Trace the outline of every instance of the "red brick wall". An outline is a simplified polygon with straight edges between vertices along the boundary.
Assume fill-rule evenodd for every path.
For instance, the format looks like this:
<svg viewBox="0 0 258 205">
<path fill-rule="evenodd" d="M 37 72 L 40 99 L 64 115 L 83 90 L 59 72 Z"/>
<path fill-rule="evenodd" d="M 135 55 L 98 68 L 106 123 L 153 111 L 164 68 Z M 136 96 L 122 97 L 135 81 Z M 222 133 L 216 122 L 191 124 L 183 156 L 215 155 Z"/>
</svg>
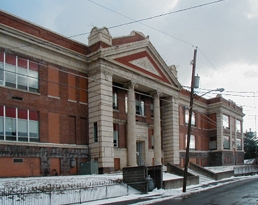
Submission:
<svg viewBox="0 0 258 205">
<path fill-rule="evenodd" d="M 126 148 L 126 125 L 124 124 L 119 124 L 119 148 Z"/>
<path fill-rule="evenodd" d="M 79 90 L 80 95 L 79 102 L 87 103 L 87 80 L 84 78 L 80 77 L 79 80 L 80 83 Z"/>
<path fill-rule="evenodd" d="M 60 134 L 59 136 L 60 129 L 59 118 L 59 114 L 55 113 L 48 113 L 48 120 L 49 124 L 48 128 L 49 142 L 52 143 L 60 143 Z"/>
<path fill-rule="evenodd" d="M 88 127 L 88 122 L 86 118 L 81 118 L 75 121 L 80 125 L 76 126 L 76 144 L 88 145 L 89 144 Z"/>
<path fill-rule="evenodd" d="M 185 150 L 185 134 L 184 133 L 180 133 L 179 136 L 179 149 L 181 150 Z"/>
<path fill-rule="evenodd" d="M 18 157 L 16 158 L 23 159 L 23 162 L 21 163 L 14 163 L 13 160 L 15 158 L 11 157 L 4 157 L 6 158 L 1 157 L 0 160 L 0 177 L 11 177 L 26 176 L 39 176 L 40 174 L 40 158 L 20 158 Z M 33 171 L 33 175 L 32 174 L 32 169 Z"/>
<path fill-rule="evenodd" d="M 212 113 L 214 114 L 209 114 L 208 116 L 208 120 L 207 125 L 208 123 L 208 129 L 216 129 L 216 124 L 217 122 L 216 117 L 216 113 Z"/>
<path fill-rule="evenodd" d="M 76 87 L 75 89 L 76 85 L 76 76 L 71 74 L 68 74 L 68 87 L 69 85 L 68 90 L 68 98 L 69 100 L 73 100 L 76 101 Z"/>
<path fill-rule="evenodd" d="M 114 167 L 115 171 L 121 170 L 120 169 L 120 158 L 114 158 Z"/>
<path fill-rule="evenodd" d="M 75 116 L 69 116 L 69 127 L 68 125 L 69 129 L 69 133 L 68 137 L 69 137 L 68 139 L 69 143 L 74 144 L 76 143 L 76 120 Z"/>
<path fill-rule="evenodd" d="M 184 114 L 185 116 L 184 107 L 183 106 L 179 106 L 179 123 L 180 125 L 184 125 L 185 123 L 185 119 Z"/>
<path fill-rule="evenodd" d="M 86 144 L 87 142 L 88 129 L 87 120 L 88 114 L 87 105 L 79 104 L 79 100 L 82 99 L 87 102 L 87 81 L 84 77 L 83 83 L 81 85 L 84 89 L 81 97 L 80 94 L 79 89 L 76 90 L 76 98 L 77 102 L 68 102 L 68 75 L 67 71 L 72 71 L 66 68 L 56 67 L 60 71 L 55 71 L 47 66 L 42 65 L 41 62 L 23 55 L 15 53 L 15 55 L 40 63 L 39 66 L 39 93 L 34 93 L 26 92 L 16 89 L 11 89 L 7 87 L 0 87 L 0 98 L 1 100 L 0 105 L 11 107 L 16 107 L 20 109 L 26 109 L 39 112 L 39 124 L 40 142 L 48 143 L 48 142 L 66 143 L 68 144 L 75 141 L 78 144 Z M 69 116 L 74 116 L 76 120 L 76 139 L 69 139 Z M 80 77 L 78 76 L 86 76 L 85 74 L 75 71 L 72 72 L 77 75 L 76 80 L 76 85 L 78 89 L 80 86 Z M 51 80 L 57 80 L 59 83 L 54 86 L 58 86 L 54 92 L 52 88 L 53 84 L 48 81 Z M 48 97 L 49 94 L 58 96 L 60 99 Z M 18 97 L 23 100 L 15 100 L 11 97 Z M 61 142 L 59 138 L 58 134 L 62 135 Z M 80 119 L 84 119 L 85 123 L 81 123 Z M 51 139 L 53 133 L 55 138 Z M 55 67 L 55 65 L 51 65 L 51 67 Z M 53 114 L 55 118 L 51 118 Z"/>
<path fill-rule="evenodd" d="M 57 97 L 61 96 L 59 94 L 59 71 L 56 69 L 59 69 L 54 67 L 54 66 L 49 66 L 48 69 L 48 95 Z"/>
<path fill-rule="evenodd" d="M 8 26 L 26 33 L 30 34 L 34 36 L 51 42 L 80 53 L 83 54 L 88 54 L 90 50 L 86 46 L 69 39 L 61 36 L 48 30 L 42 28 L 25 21 L 21 19 L 17 18 L 2 11 L 0 11 L 0 15 L 1 23 Z"/>
<path fill-rule="evenodd" d="M 60 165 L 60 158 L 50 158 L 50 175 L 55 175 L 55 173 L 57 172 L 57 173 L 59 176 L 61 172 Z M 56 170 L 56 172 L 55 172 L 54 170 Z"/>
</svg>

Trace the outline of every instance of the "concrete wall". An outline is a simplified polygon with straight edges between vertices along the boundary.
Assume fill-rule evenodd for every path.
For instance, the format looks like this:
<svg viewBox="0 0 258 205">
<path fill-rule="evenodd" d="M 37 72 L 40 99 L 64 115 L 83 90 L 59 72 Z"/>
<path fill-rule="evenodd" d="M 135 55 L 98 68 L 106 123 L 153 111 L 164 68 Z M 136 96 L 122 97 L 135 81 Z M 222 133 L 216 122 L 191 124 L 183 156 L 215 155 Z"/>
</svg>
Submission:
<svg viewBox="0 0 258 205">
<path fill-rule="evenodd" d="M 238 166 L 234 167 L 234 174 L 235 176 L 239 175 L 243 175 L 252 174 L 258 173 L 258 166 L 256 165 L 247 165 L 245 166 Z"/>
<path fill-rule="evenodd" d="M 183 177 L 182 179 L 178 179 L 163 181 L 163 188 L 166 189 L 170 189 L 183 187 Z M 187 177 L 187 186 L 192 185 L 199 184 L 199 176 L 190 176 L 192 177 Z"/>
<path fill-rule="evenodd" d="M 220 180 L 224 178 L 228 178 L 234 175 L 234 172 L 232 171 L 227 171 L 219 173 L 215 173 L 207 169 L 205 169 L 205 168 L 192 163 L 190 163 L 190 168 L 199 173 L 203 175 L 211 178 L 215 180 Z"/>
</svg>

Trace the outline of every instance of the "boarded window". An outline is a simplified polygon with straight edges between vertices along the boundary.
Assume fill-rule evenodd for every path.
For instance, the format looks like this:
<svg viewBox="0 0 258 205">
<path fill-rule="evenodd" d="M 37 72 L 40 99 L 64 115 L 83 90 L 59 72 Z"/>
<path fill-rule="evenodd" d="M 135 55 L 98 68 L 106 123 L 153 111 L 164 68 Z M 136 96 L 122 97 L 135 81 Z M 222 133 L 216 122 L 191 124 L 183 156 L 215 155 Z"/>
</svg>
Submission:
<svg viewBox="0 0 258 205">
<path fill-rule="evenodd" d="M 59 97 L 59 72 L 57 68 L 49 67 L 48 68 L 48 95 L 56 97 Z"/>
</svg>

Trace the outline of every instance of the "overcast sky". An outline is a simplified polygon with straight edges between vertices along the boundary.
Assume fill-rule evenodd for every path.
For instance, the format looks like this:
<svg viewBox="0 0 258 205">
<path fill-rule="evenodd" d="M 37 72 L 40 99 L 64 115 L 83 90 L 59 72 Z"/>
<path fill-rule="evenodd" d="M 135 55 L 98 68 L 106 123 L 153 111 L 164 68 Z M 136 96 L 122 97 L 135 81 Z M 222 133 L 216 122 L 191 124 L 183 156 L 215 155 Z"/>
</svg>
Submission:
<svg viewBox="0 0 258 205">
<path fill-rule="evenodd" d="M 194 48 L 198 47 L 197 55 L 196 72 L 201 79 L 199 94 L 204 93 L 206 89 L 210 90 L 222 87 L 226 90 L 221 94 L 224 98 L 233 100 L 236 104 L 243 107 L 245 115 L 243 127 L 244 131 L 250 128 L 254 131 L 258 129 L 256 117 L 258 113 L 258 32 L 258 0 L 225 0 L 219 1 L 211 0 L 109 0 L 14 0 L 0 0 L 0 9 L 68 37 L 78 35 L 72 39 L 88 44 L 88 34 L 94 26 L 110 28 L 110 34 L 114 37 L 128 35 L 134 30 L 139 31 L 148 37 L 167 65 L 176 65 L 178 72 L 178 79 L 183 86 L 190 86 L 192 68 L 190 62 L 193 57 Z M 140 22 L 128 23 L 140 19 L 148 19 Z M 209 94 L 205 97 L 214 97 L 216 94 Z"/>
</svg>

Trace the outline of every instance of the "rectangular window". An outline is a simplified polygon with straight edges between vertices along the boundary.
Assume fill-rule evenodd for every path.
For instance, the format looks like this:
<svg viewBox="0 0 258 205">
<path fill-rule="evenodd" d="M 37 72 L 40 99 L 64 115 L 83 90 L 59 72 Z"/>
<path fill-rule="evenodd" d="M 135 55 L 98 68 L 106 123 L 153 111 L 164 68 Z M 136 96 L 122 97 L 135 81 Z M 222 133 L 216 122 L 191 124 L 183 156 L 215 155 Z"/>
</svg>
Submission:
<svg viewBox="0 0 258 205">
<path fill-rule="evenodd" d="M 115 92 L 113 92 L 113 109 L 118 110 L 118 102 L 117 93 Z"/>
<path fill-rule="evenodd" d="M 5 63 L 4 56 L 4 52 L 1 52 L 0 50 L 0 85 L 3 85 L 4 83 L 4 61 Z"/>
<path fill-rule="evenodd" d="M 48 68 L 48 95 L 51 96 L 55 97 L 59 97 L 59 72 L 58 68 L 54 68 L 53 66 L 49 67 Z"/>
<path fill-rule="evenodd" d="M 229 116 L 228 116 L 224 114 L 223 115 L 223 126 L 225 129 L 229 129 Z"/>
<path fill-rule="evenodd" d="M 80 98 L 79 97 L 80 102 L 85 103 L 87 103 L 87 82 L 86 78 L 82 77 L 80 77 L 79 80 L 79 86 L 80 90 L 79 94 Z"/>
<path fill-rule="evenodd" d="M 96 121 L 94 124 L 93 130 L 94 128 L 93 134 L 94 132 L 94 142 L 98 142 L 98 126 Z"/>
<path fill-rule="evenodd" d="M 39 85 L 38 80 L 38 64 L 34 62 L 31 62 L 30 60 L 29 64 L 28 77 L 29 83 L 28 88 L 29 86 L 29 91 L 34 92 L 38 92 L 39 88 L 38 83 Z"/>
<path fill-rule="evenodd" d="M 4 140 L 4 112 L 3 108 L 5 107 L 1 106 L 0 107 L 0 140 Z"/>
<path fill-rule="evenodd" d="M 209 145 L 209 149 L 212 150 L 216 150 L 217 148 L 217 138 L 215 137 L 210 137 Z"/>
<path fill-rule="evenodd" d="M 0 106 L 0 140 L 15 141 L 34 142 L 38 142 L 39 140 L 39 135 L 38 116 L 38 112 L 26 110 L 15 108 Z"/>
<path fill-rule="evenodd" d="M 68 74 L 68 98 L 69 100 L 76 101 L 76 76 L 72 74 Z"/>
<path fill-rule="evenodd" d="M 19 109 L 18 112 L 18 141 L 28 141 L 28 115 L 27 110 L 25 110 Z"/>
<path fill-rule="evenodd" d="M 13 158 L 13 163 L 23 163 L 23 159 L 21 158 Z"/>
<path fill-rule="evenodd" d="M 242 127 L 241 129 L 242 125 L 241 127 L 241 121 L 240 120 L 236 120 L 236 131 L 240 133 L 242 132 Z"/>
<path fill-rule="evenodd" d="M 30 139 L 29 137 L 30 142 L 38 142 L 39 140 L 39 125 L 38 112 L 34 111 L 29 111 L 29 133 Z"/>
<path fill-rule="evenodd" d="M 18 59 L 17 75 L 18 85 L 18 89 L 27 90 L 28 84 L 28 65 L 27 60 L 19 58 Z"/>
<path fill-rule="evenodd" d="M 150 106 L 151 112 L 151 116 L 153 119 L 154 115 L 154 105 L 152 104 Z"/>
<path fill-rule="evenodd" d="M 189 114 L 189 109 L 187 108 L 185 108 L 185 124 L 188 124 L 189 122 L 189 116 L 190 112 Z M 191 124 L 192 126 L 196 126 L 195 112 L 193 111 L 192 110 Z"/>
<path fill-rule="evenodd" d="M 236 142 L 237 144 L 237 150 L 242 150 L 242 139 L 237 138 Z"/>
<path fill-rule="evenodd" d="M 115 123 L 113 123 L 113 139 L 114 147 L 117 147 L 115 148 L 119 147 L 118 141 L 119 139 L 119 124 Z"/>
<path fill-rule="evenodd" d="M 128 110 L 128 98 L 126 94 L 125 96 L 125 111 L 127 114 Z"/>
<path fill-rule="evenodd" d="M 151 148 L 154 149 L 154 135 L 152 133 L 151 138 Z"/>
<path fill-rule="evenodd" d="M 144 116 L 145 115 L 144 102 L 145 101 L 142 101 L 136 100 L 136 114 L 139 115 Z"/>
<path fill-rule="evenodd" d="M 5 72 L 5 84 L 6 86 L 16 88 L 16 56 L 10 54 L 6 54 Z"/>
<path fill-rule="evenodd" d="M 136 114 L 138 115 L 145 116 L 145 107 L 144 96 L 142 96 L 138 94 L 136 94 L 135 98 Z"/>
<path fill-rule="evenodd" d="M 190 140 L 189 149 L 191 150 L 195 150 L 196 148 L 196 143 L 195 136 L 194 135 L 190 135 Z M 187 147 L 187 135 L 186 133 L 185 143 L 185 147 Z"/>
<path fill-rule="evenodd" d="M 24 59 L 14 55 L 3 52 L 0 52 L 0 85 L 4 85 L 10 87 L 27 91 L 36 92 L 38 92 L 38 64 L 34 62 L 29 61 L 28 59 Z"/>
<path fill-rule="evenodd" d="M 5 114 L 6 112 L 5 121 L 5 130 L 6 140 L 12 141 L 16 141 L 16 110 L 17 109 L 13 108 L 6 107 Z"/>
<path fill-rule="evenodd" d="M 223 148 L 226 149 L 230 149 L 230 137 L 228 136 L 223 136 Z"/>
</svg>

